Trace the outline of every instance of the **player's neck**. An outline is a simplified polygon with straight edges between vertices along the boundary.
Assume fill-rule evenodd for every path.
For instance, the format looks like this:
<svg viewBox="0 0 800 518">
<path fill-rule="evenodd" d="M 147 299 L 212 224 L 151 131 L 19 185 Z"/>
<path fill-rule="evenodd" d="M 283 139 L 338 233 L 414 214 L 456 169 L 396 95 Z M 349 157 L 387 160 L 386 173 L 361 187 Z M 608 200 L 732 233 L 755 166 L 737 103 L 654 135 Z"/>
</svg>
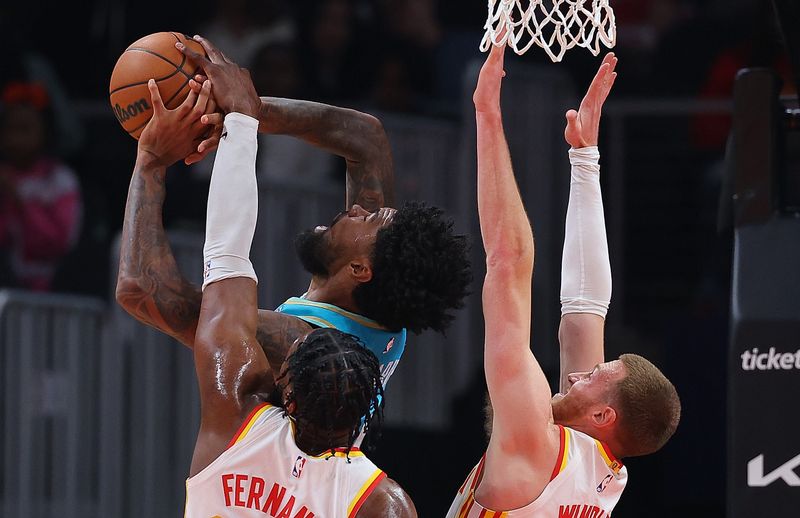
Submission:
<svg viewBox="0 0 800 518">
<path fill-rule="evenodd" d="M 622 448 L 620 443 L 616 438 L 615 434 L 610 430 L 602 429 L 594 427 L 589 427 L 578 425 L 569 425 L 569 427 L 585 434 L 605 444 L 610 449 L 612 453 L 620 459 L 622 456 Z"/>
<path fill-rule="evenodd" d="M 317 302 L 331 304 L 351 312 L 359 314 L 361 313 L 352 296 L 353 288 L 352 283 L 345 283 L 334 277 L 328 278 L 322 278 L 314 276 L 305 296 L 306 299 Z"/>
<path fill-rule="evenodd" d="M 349 434 L 345 432 L 337 434 L 333 432 L 316 430 L 313 426 L 307 424 L 303 425 L 296 423 L 294 438 L 297 446 L 299 448 L 308 455 L 317 456 L 321 455 L 330 450 L 332 445 L 337 448 L 342 448 L 347 447 L 349 440 Z"/>
</svg>

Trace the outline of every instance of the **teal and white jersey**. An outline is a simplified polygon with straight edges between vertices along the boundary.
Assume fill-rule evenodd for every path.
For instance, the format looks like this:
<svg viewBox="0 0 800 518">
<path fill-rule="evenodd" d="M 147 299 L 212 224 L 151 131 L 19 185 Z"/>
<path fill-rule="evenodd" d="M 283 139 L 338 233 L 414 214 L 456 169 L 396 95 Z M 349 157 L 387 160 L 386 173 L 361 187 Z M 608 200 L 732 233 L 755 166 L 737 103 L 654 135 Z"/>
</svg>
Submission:
<svg viewBox="0 0 800 518">
<path fill-rule="evenodd" d="M 274 311 L 291 315 L 301 319 L 316 327 L 327 328 L 333 328 L 357 336 L 377 357 L 380 364 L 382 382 L 385 388 L 388 381 L 398 364 L 405 348 L 406 340 L 406 328 L 395 334 L 387 330 L 374 321 L 365 317 L 342 309 L 334 305 L 312 301 L 299 297 L 291 297 Z"/>
</svg>

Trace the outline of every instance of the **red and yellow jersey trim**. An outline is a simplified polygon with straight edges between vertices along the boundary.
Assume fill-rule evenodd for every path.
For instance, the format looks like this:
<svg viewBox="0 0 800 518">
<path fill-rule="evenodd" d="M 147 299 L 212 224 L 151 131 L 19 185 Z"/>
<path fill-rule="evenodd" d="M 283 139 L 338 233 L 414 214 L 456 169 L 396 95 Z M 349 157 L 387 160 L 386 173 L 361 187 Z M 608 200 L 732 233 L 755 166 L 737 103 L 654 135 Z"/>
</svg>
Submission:
<svg viewBox="0 0 800 518">
<path fill-rule="evenodd" d="M 481 478 L 486 458 L 486 454 L 484 454 L 479 463 L 473 470 L 459 489 L 459 493 L 463 494 L 466 490 L 466 497 L 455 518 L 465 518 L 469 516 L 470 512 L 476 503 L 474 497 L 474 493 Z M 479 504 L 477 504 L 481 511 L 478 518 L 505 518 L 509 515 L 507 511 L 494 511 L 484 508 Z"/>
<path fill-rule="evenodd" d="M 381 481 L 387 477 L 386 473 L 379 469 L 377 469 L 366 481 L 358 491 L 348 507 L 348 518 L 354 518 L 366 500 Z"/>
<path fill-rule="evenodd" d="M 476 504 L 474 497 L 474 489 L 469 491 L 468 495 L 462 504 L 456 515 L 456 518 L 467 518 Z M 495 511 L 484 508 L 479 504 L 477 504 L 481 511 L 477 518 L 508 518 L 508 511 Z"/>
<path fill-rule="evenodd" d="M 571 435 L 569 429 L 558 424 L 560 431 L 560 439 L 559 450 L 555 465 L 550 478 L 551 481 L 557 477 L 566 467 L 569 455 L 569 447 Z"/>
<path fill-rule="evenodd" d="M 466 518 L 475 503 L 474 496 L 474 491 L 470 490 L 467 494 L 467 496 L 456 515 L 456 518 Z"/>
<path fill-rule="evenodd" d="M 619 474 L 619 472 L 624 465 L 618 458 L 616 458 L 607 445 L 595 439 L 596 444 L 599 452 L 601 456 L 609 467 L 615 474 Z"/>
<path fill-rule="evenodd" d="M 328 458 L 332 456 L 337 457 L 361 457 L 365 456 L 363 452 L 362 453 L 358 447 L 353 447 L 348 450 L 347 448 L 336 448 L 332 450 L 328 450 L 318 455 L 314 456 L 309 455 L 309 457 L 314 458 Z"/>
<path fill-rule="evenodd" d="M 486 456 L 485 452 L 484 454 L 479 462 L 473 469 L 471 473 L 467 477 L 462 485 L 459 489 L 458 493 L 463 494 L 463 493 L 469 483 L 469 491 L 472 491 L 476 488 L 478 481 L 481 477 L 482 472 L 485 461 Z"/>
<path fill-rule="evenodd" d="M 265 402 L 254 408 L 244 421 L 237 432 L 226 447 L 226 450 L 242 440 L 249 432 L 257 419 L 268 409 L 273 406 Z"/>
</svg>

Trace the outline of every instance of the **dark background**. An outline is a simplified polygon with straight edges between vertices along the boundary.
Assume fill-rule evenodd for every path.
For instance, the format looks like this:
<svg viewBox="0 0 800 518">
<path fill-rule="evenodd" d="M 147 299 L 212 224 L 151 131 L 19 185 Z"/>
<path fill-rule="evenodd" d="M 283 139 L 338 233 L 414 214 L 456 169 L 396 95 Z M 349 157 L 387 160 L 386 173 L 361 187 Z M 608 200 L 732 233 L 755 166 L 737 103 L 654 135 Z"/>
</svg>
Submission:
<svg viewBox="0 0 800 518">
<path fill-rule="evenodd" d="M 630 483 L 613 516 L 723 516 L 725 507 L 725 371 L 728 343 L 731 229 L 718 221 L 721 179 L 714 171 L 723 155 L 731 123 L 727 115 L 634 119 L 626 136 L 628 170 L 647 165 L 646 173 L 626 176 L 624 323 L 609 313 L 609 327 L 622 327 L 661 354 L 663 368 L 682 395 L 684 416 L 675 438 L 660 452 L 646 458 L 629 459 Z M 52 67 L 70 101 L 71 116 L 82 122 L 82 134 L 73 146 L 62 146 L 62 156 L 79 174 L 84 203 L 84 223 L 78 246 L 64 258 L 52 290 L 107 297 L 110 292 L 109 249 L 120 227 L 135 146 L 123 131 L 108 131 L 115 123 L 107 103 L 109 75 L 118 56 L 129 43 L 148 33 L 169 30 L 203 34 L 209 22 L 220 19 L 221 2 L 45 2 L 32 0 L 0 6 L 0 43 L 5 51 L 2 80 L 15 77 L 18 59 L 29 54 L 44 58 Z M 234 22 L 245 32 L 274 30 L 278 19 L 293 27 L 294 37 L 281 36 L 290 48 L 298 79 L 290 93 L 306 99 L 451 120 L 459 116 L 460 84 L 452 78 L 475 56 L 486 13 L 485 1 L 427 0 L 406 3 L 423 9 L 404 16 L 416 21 L 398 20 L 406 2 L 345 0 L 311 1 L 266 0 L 259 2 L 227 2 L 230 9 L 239 6 L 248 16 Z M 786 55 L 769 1 L 617 0 L 619 74 L 612 100 L 685 99 L 730 99 L 736 71 L 745 67 L 773 67 L 785 80 L 785 93 L 795 92 Z M 450 431 L 387 428 L 373 459 L 413 495 L 421 516 L 443 516 L 455 491 L 484 448 L 482 405 L 485 389 L 479 372 L 471 389 L 454 401 Z M 206 182 L 188 175 L 171 175 L 164 223 L 169 227 L 203 229 Z M 582 92 L 600 60 L 577 48 L 560 63 Z M 323 76 L 325 58 L 313 44 L 316 32 L 343 40 L 336 72 Z M 550 61 L 535 46 L 519 61 L 546 64 Z M 647 161 L 656 148 L 675 159 L 670 164 Z M 268 70 L 265 84 L 281 88 L 278 70 Z M 259 65 L 241 62 L 257 74 Z M 280 91 L 259 91 L 263 95 L 283 95 Z"/>
</svg>

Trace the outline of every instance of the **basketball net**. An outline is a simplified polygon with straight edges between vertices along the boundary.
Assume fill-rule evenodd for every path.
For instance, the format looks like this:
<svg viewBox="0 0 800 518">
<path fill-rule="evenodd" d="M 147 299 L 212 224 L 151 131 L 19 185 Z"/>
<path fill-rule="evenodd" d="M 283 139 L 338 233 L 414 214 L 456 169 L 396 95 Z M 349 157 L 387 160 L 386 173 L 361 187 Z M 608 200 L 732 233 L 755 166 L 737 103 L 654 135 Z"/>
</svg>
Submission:
<svg viewBox="0 0 800 518">
<path fill-rule="evenodd" d="M 577 46 L 588 49 L 595 56 L 599 54 L 601 41 L 607 48 L 612 48 L 616 41 L 616 29 L 614 13 L 608 0 L 488 0 L 488 14 L 485 26 L 485 33 L 480 45 L 480 51 L 485 52 L 491 44 L 498 45 L 508 44 L 518 55 L 522 55 L 534 44 L 544 49 L 553 62 L 559 62 L 567 50 Z M 527 8 L 522 6 L 527 1 Z"/>
</svg>

